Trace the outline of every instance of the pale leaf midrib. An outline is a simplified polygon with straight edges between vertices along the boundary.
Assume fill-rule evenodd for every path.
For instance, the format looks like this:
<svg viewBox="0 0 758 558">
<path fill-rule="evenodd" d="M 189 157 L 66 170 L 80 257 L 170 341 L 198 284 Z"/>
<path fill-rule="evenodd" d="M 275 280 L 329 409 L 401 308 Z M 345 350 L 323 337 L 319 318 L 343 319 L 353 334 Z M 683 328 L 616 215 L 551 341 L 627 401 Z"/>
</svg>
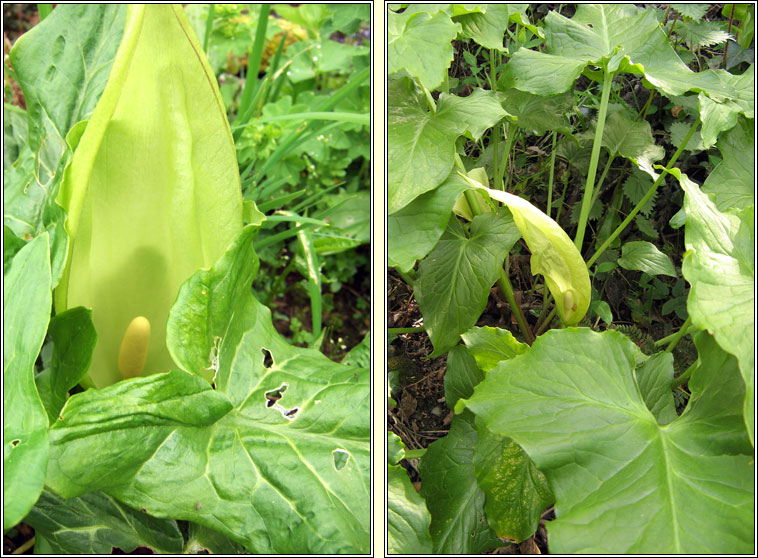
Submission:
<svg viewBox="0 0 758 558">
<path fill-rule="evenodd" d="M 666 441 L 666 434 L 658 427 L 657 432 L 661 442 L 664 464 L 666 475 L 666 490 L 668 491 L 669 499 L 668 503 L 672 520 L 672 530 L 675 553 L 682 553 L 682 548 L 679 533 L 679 523 L 673 488 L 672 466 L 669 460 L 669 447 Z"/>
</svg>

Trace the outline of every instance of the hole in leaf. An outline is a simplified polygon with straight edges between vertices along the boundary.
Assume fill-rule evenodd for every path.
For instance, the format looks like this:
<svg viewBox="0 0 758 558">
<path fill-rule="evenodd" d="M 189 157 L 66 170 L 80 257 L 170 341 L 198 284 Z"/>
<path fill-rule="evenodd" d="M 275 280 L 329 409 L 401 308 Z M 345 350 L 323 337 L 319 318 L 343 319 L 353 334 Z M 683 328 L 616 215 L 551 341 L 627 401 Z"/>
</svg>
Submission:
<svg viewBox="0 0 758 558">
<path fill-rule="evenodd" d="M 273 365 L 274 361 L 273 362 L 273 357 L 270 351 L 264 348 L 263 347 L 262 352 L 264 356 L 263 365 L 265 368 L 269 368 Z"/>
<path fill-rule="evenodd" d="M 346 466 L 350 456 L 349 452 L 343 449 L 336 449 L 332 451 L 333 463 L 336 471 L 341 471 Z"/>
<path fill-rule="evenodd" d="M 279 403 L 288 387 L 288 383 L 284 382 L 277 388 L 265 392 L 266 406 L 267 408 L 271 408 L 280 412 L 283 417 L 290 421 L 294 421 L 296 416 L 300 409 L 297 406 L 291 409 L 287 409 Z"/>
<path fill-rule="evenodd" d="M 207 370 L 213 370 L 218 373 L 219 367 L 220 345 L 222 338 L 214 335 L 214 343 L 213 347 L 211 347 L 208 359 L 211 365 L 205 369 Z M 214 376 L 215 379 L 215 373 Z"/>
<path fill-rule="evenodd" d="M 288 383 L 284 383 L 279 387 L 275 389 L 265 392 L 266 404 L 268 408 L 272 407 L 277 402 L 281 399 L 288 386 Z"/>
<path fill-rule="evenodd" d="M 12 448 L 13 447 L 17 447 L 21 442 L 21 440 L 19 439 L 15 439 L 11 441 Z"/>
</svg>

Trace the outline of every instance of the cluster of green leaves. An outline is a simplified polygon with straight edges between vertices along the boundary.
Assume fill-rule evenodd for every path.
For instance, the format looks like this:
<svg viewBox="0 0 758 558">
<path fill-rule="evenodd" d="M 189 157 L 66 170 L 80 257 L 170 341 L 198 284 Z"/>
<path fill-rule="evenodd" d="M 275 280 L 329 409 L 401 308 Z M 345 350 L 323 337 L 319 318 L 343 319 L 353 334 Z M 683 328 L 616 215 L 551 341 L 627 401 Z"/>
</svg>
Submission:
<svg viewBox="0 0 758 558">
<path fill-rule="evenodd" d="M 405 454 L 398 437 L 389 434 L 389 550 L 398 553 L 475 553 L 534 535 L 544 510 L 553 504 L 557 518 L 547 524 L 550 550 L 557 553 L 752 552 L 754 492 L 754 169 L 754 67 L 735 57 L 724 65 L 726 43 L 744 58 L 752 43 L 752 9 L 724 7 L 725 20 L 715 22 L 706 17 L 707 6 L 640 7 L 629 5 L 581 5 L 541 16 L 526 5 L 414 5 L 390 6 L 388 21 L 389 184 L 388 261 L 412 287 L 436 356 L 447 354 L 445 401 L 456 413 L 449 431 L 420 457 L 421 492 L 417 494 L 397 464 Z M 613 325 L 616 303 L 605 290 L 613 277 L 629 283 L 632 315 L 640 328 L 650 327 L 652 301 L 685 323 L 673 335 L 659 339 L 574 326 L 586 312 L 594 324 Z M 508 255 L 520 249 L 520 236 L 530 251 L 532 274 L 544 276 L 529 292 L 542 294 L 542 309 L 526 315 L 515 301 L 507 270 Z M 496 281 L 519 325 L 520 341 L 508 330 L 476 326 Z M 700 186 L 675 165 L 682 156 L 708 152 L 705 178 Z M 698 356 L 689 368 L 674 362 L 674 348 L 685 335 L 691 335 Z M 661 229 L 684 230 L 684 247 L 662 241 Z M 668 178 L 673 183 L 664 205 L 657 193 Z M 540 334 L 558 313 L 562 327 Z"/>
<path fill-rule="evenodd" d="M 273 328 L 270 310 L 253 295 L 252 284 L 259 267 L 258 246 L 266 238 L 261 225 L 267 218 L 252 199 L 243 200 L 233 132 L 211 68 L 181 6 L 60 5 L 13 45 L 9 68 L 24 93 L 26 111 L 5 104 L 4 151 L 4 530 L 22 521 L 34 527 L 36 553 L 109 553 L 116 546 L 128 552 L 141 545 L 166 553 L 365 553 L 369 550 L 370 454 L 368 343 L 361 343 L 339 364 L 314 349 L 292 347 Z M 143 375 L 122 380 L 117 367 L 120 343 L 129 319 L 146 315 L 152 324 Z"/>
<path fill-rule="evenodd" d="M 311 306 L 310 330 L 304 337 L 314 347 L 323 343 L 321 319 L 331 304 L 329 294 L 368 274 L 368 261 L 355 250 L 370 242 L 370 83 L 370 50 L 365 34 L 369 26 L 369 4 L 305 4 L 295 7 L 287 5 L 192 5 L 186 10 L 198 36 L 206 36 L 209 61 L 218 79 L 233 131 L 245 201 L 253 201 L 266 217 L 257 247 L 266 271 L 256 283 L 256 290 L 269 301 L 285 293 L 286 278 L 293 270 L 303 278 L 294 285 L 308 296 Z M 302 316 L 294 316 L 289 328 L 297 334 Z"/>
</svg>

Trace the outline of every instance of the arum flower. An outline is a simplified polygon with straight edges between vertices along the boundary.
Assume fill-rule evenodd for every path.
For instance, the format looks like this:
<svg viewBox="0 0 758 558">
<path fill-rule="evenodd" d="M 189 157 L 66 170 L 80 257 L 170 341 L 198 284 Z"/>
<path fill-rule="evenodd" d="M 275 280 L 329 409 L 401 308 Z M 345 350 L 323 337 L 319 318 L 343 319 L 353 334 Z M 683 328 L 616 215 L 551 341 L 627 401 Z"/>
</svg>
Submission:
<svg viewBox="0 0 758 558">
<path fill-rule="evenodd" d="M 58 201 L 68 213 L 66 226 L 71 240 L 65 274 L 55 293 L 56 312 L 80 305 L 91 308 L 98 338 L 89 373 L 89 383 L 100 388 L 122 379 L 122 375 L 151 374 L 176 368 L 167 349 L 165 338 L 167 315 L 181 285 L 195 270 L 212 265 L 223 253 L 242 226 L 242 198 L 234 144 L 215 77 L 181 7 L 170 5 L 129 5 L 125 30 L 105 89 L 86 128 L 77 124 L 67 138 L 75 152 L 65 175 Z M 125 372 L 119 373 L 119 362 L 127 363 Z"/>
</svg>

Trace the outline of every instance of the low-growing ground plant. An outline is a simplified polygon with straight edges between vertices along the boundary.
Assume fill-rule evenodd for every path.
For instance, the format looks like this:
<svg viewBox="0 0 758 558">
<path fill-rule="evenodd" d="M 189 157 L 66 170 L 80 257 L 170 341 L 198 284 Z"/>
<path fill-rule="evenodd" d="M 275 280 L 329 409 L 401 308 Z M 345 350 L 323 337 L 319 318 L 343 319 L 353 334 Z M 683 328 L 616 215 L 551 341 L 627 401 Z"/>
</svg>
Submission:
<svg viewBox="0 0 758 558">
<path fill-rule="evenodd" d="M 401 554 L 476 554 L 517 543 L 509 552 L 596 553 L 754 553 L 754 124 L 753 7 L 734 5 L 634 5 L 402 4 L 388 8 L 388 250 L 389 276 L 388 551 Z"/>
<path fill-rule="evenodd" d="M 10 95 L 4 107 L 4 450 L 3 509 L 5 538 L 19 554 L 32 546 L 40 554 L 108 554 L 112 552 L 308 554 L 368 553 L 370 548 L 370 458 L 369 349 L 367 328 L 351 328 L 353 322 L 368 326 L 368 295 L 358 266 L 335 274 L 326 262 L 367 246 L 368 178 L 358 170 L 368 166 L 368 46 L 339 43 L 367 26 L 368 11 L 354 6 L 281 7 L 276 17 L 268 4 L 245 9 L 193 5 L 194 19 L 206 20 L 197 33 L 180 5 L 40 5 L 40 23 L 16 40 L 5 63 Z M 254 284 L 264 252 L 272 259 L 288 255 L 295 263 L 280 274 L 280 282 L 296 269 L 306 282 L 309 347 L 296 347 L 275 329 L 271 308 L 286 309 L 277 281 Z M 326 336 L 320 324 L 324 312 L 333 312 L 354 335 L 328 356 L 319 350 Z M 323 305 L 322 288 L 341 283 L 354 286 L 350 296 L 363 301 L 364 315 Z M 237 90 L 219 89 L 216 72 L 227 57 L 248 69 Z M 261 160 L 249 155 L 252 141 L 244 132 L 271 126 L 273 151 Z M 296 57 L 321 48 L 341 53 L 346 61 L 338 71 Z M 232 50 L 219 39 L 234 25 L 242 26 Z M 265 38 L 276 42 L 263 72 Z M 284 68 L 299 69 L 302 79 L 289 79 Z M 335 141 L 327 148 L 319 136 L 328 134 Z M 301 33 L 296 21 L 311 25 Z M 218 76 L 236 83 L 233 73 Z"/>
</svg>

